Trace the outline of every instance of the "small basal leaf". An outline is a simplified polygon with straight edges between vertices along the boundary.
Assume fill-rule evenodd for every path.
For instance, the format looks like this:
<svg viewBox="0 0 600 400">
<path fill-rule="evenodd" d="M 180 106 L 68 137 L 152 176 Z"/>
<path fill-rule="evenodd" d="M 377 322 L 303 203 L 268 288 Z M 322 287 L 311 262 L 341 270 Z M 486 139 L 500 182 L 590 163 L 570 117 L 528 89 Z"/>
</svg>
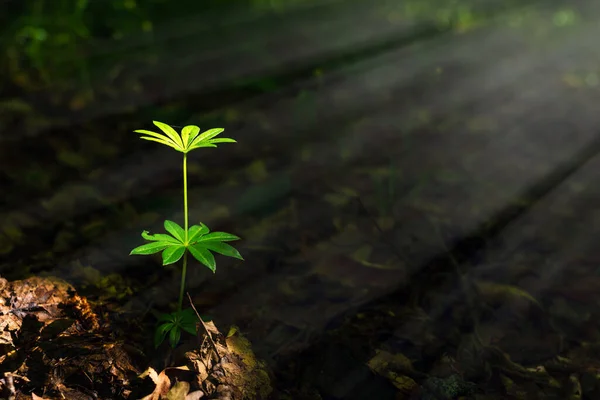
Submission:
<svg viewBox="0 0 600 400">
<path fill-rule="evenodd" d="M 237 236 L 224 232 L 213 232 L 205 235 L 201 237 L 196 241 L 198 242 L 209 241 L 232 241 L 239 240 L 241 239 Z"/>
<path fill-rule="evenodd" d="M 181 336 L 181 330 L 176 325 L 169 333 L 169 341 L 172 348 L 175 348 L 179 341 Z"/>
<path fill-rule="evenodd" d="M 170 242 L 157 241 L 140 246 L 133 249 L 130 253 L 130 255 L 148 255 L 157 253 L 163 250 L 172 246 L 178 246 Z"/>
<path fill-rule="evenodd" d="M 189 247 L 188 248 L 193 257 L 201 263 L 207 267 L 215 274 L 216 268 L 216 263 L 213 254 L 208 250 L 204 248 L 201 245 L 197 244 Z"/>
<path fill-rule="evenodd" d="M 192 335 L 197 335 L 197 326 L 196 321 L 192 322 L 182 322 L 181 327 L 183 330 Z"/>
<path fill-rule="evenodd" d="M 175 324 L 171 322 L 167 322 L 161 325 L 156 329 L 162 331 L 167 332 L 172 329 L 175 325 Z"/>
<path fill-rule="evenodd" d="M 197 335 L 197 323 L 199 322 L 198 318 L 193 309 L 186 309 L 181 312 L 181 316 L 180 327 L 185 331 L 193 335 Z M 187 311 L 192 311 L 190 312 Z"/>
<path fill-rule="evenodd" d="M 153 121 L 154 125 L 155 125 L 159 128 L 178 146 L 181 151 L 185 150 L 184 149 L 182 140 L 178 133 L 170 126 L 167 124 L 157 121 Z"/>
<path fill-rule="evenodd" d="M 188 241 L 189 243 L 193 243 L 200 237 L 205 234 L 209 233 L 209 228 L 205 225 L 201 223 L 201 225 L 195 225 L 191 226 L 188 230 Z"/>
<path fill-rule="evenodd" d="M 180 313 L 181 319 L 181 321 L 186 321 L 195 323 L 198 322 L 198 318 L 195 311 L 191 308 L 185 308 L 187 309 L 183 309 Z"/>
<path fill-rule="evenodd" d="M 151 310 L 151 311 L 154 315 L 157 318 L 158 322 L 174 322 L 174 318 L 172 314 L 162 313 L 160 313 L 154 310 Z"/>
<path fill-rule="evenodd" d="M 183 255 L 185 253 L 186 247 L 182 245 L 173 245 L 165 249 L 162 254 L 163 262 L 163 266 L 165 266 L 177 262 Z"/>
<path fill-rule="evenodd" d="M 151 234 L 150 235 L 148 231 L 143 231 L 142 233 L 142 237 L 147 240 L 150 241 L 159 241 L 168 242 L 176 244 L 183 243 L 179 241 L 179 240 L 172 236 L 164 234 Z"/>
<path fill-rule="evenodd" d="M 154 344 L 157 349 L 164 340 L 167 334 L 174 326 L 172 323 L 167 323 L 160 325 L 156 330 L 154 338 Z"/>
<path fill-rule="evenodd" d="M 190 143 L 195 139 L 200 132 L 200 128 L 198 126 L 192 125 L 188 125 L 188 126 L 183 127 L 181 136 L 183 141 L 184 147 L 189 147 Z"/>
<path fill-rule="evenodd" d="M 185 240 L 185 232 L 183 228 L 181 226 L 174 222 L 169 220 L 165 220 L 164 225 L 165 229 L 181 242 L 183 243 Z"/>
<path fill-rule="evenodd" d="M 228 244 L 217 241 L 203 241 L 198 244 L 207 249 L 226 256 L 236 258 L 242 260 L 244 260 L 238 251 L 238 250 Z"/>
</svg>

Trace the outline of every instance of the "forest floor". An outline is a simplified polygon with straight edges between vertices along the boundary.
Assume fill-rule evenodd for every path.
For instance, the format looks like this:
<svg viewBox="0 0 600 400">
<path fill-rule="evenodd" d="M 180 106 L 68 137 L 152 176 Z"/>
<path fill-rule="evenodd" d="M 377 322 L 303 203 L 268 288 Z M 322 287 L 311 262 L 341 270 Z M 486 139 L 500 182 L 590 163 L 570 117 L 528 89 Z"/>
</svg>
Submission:
<svg viewBox="0 0 600 400">
<path fill-rule="evenodd" d="M 456 26 L 451 31 L 412 21 L 398 23 L 375 6 L 338 9 L 334 25 L 324 12 L 312 35 L 295 30 L 302 18 L 268 41 L 262 58 L 251 45 L 269 32 L 256 31 L 240 50 L 217 52 L 219 43 L 207 42 L 200 56 L 183 57 L 199 31 L 163 44 L 173 62 L 138 71 L 125 61 L 123 74 L 108 86 L 138 84 L 142 90 L 113 99 L 100 88 L 94 101 L 75 95 L 61 107 L 50 108 L 36 91 L 13 102 L 7 126 L 19 127 L 22 137 L 1 133 L 2 227 L 0 274 L 10 280 L 32 275 L 55 276 L 69 282 L 95 306 L 123 321 L 140 319 L 140 326 L 152 326 L 150 307 L 165 311 L 177 299 L 179 271 L 127 255 L 139 243 L 141 230 L 160 231 L 162 219 L 182 220 L 179 163 L 177 155 L 139 140 L 133 129 L 148 129 L 152 119 L 180 125 L 222 126 L 239 144 L 208 151 L 190 160 L 190 216 L 216 230 L 231 231 L 244 239 L 239 248 L 246 261 L 219 260 L 215 276 L 204 267 L 190 270 L 187 287 L 197 308 L 221 327 L 237 325 L 274 372 L 278 398 L 308 399 L 423 398 L 529 399 L 598 398 L 600 270 L 595 242 L 600 142 L 597 129 L 600 94 L 599 6 L 590 2 L 556 3 L 506 10 L 480 24 Z M 213 67 L 202 69 L 205 80 L 195 79 L 210 54 Z M 238 81 L 237 87 L 222 88 L 223 82 Z"/>
</svg>

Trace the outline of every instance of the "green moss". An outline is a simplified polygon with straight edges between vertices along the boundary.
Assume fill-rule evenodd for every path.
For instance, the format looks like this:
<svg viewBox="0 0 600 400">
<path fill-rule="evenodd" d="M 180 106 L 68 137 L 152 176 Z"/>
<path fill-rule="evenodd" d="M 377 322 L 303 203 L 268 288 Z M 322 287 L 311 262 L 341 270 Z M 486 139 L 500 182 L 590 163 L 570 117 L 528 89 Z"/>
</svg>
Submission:
<svg viewBox="0 0 600 400">
<path fill-rule="evenodd" d="M 229 351 L 239 357 L 242 365 L 238 367 L 243 367 L 243 371 L 239 371 L 231 375 L 236 382 L 234 386 L 244 389 L 242 395 L 244 399 L 264 399 L 268 398 L 272 391 L 270 376 L 268 372 L 266 364 L 262 361 L 258 360 L 252 350 L 250 341 L 243 336 L 235 326 L 230 329 L 226 342 Z"/>
</svg>

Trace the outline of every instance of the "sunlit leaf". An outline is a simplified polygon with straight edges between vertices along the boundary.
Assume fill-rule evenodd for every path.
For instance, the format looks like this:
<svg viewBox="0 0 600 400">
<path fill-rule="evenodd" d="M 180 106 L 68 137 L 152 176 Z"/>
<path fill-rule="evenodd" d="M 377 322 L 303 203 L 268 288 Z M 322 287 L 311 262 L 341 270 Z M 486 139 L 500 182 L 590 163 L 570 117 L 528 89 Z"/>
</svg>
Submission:
<svg viewBox="0 0 600 400">
<path fill-rule="evenodd" d="M 208 141 L 208 142 L 212 144 L 221 143 L 237 143 L 237 141 L 233 139 L 229 138 L 219 138 L 215 139 L 212 139 Z"/>
<path fill-rule="evenodd" d="M 183 255 L 185 253 L 186 247 L 182 245 L 176 246 L 177 245 L 172 245 L 164 250 L 162 254 L 163 261 L 163 265 L 167 265 L 172 264 L 178 261 Z"/>
<path fill-rule="evenodd" d="M 190 252 L 194 258 L 207 267 L 214 273 L 216 270 L 216 264 L 215 259 L 213 255 L 209 250 L 205 248 L 200 245 L 193 245 L 188 248 Z"/>
<path fill-rule="evenodd" d="M 157 253 L 171 246 L 174 246 L 174 244 L 170 242 L 157 241 L 157 242 L 150 243 L 134 248 L 130 253 L 130 255 L 148 255 Z"/>
<path fill-rule="evenodd" d="M 154 125 L 155 125 L 163 131 L 182 151 L 184 148 L 181 137 L 179 135 L 172 127 L 167 124 L 157 121 L 153 121 Z"/>
<path fill-rule="evenodd" d="M 236 258 L 242 260 L 244 260 L 240 254 L 237 249 L 225 243 L 218 241 L 203 241 L 199 244 L 207 249 L 226 256 Z"/>
<path fill-rule="evenodd" d="M 237 236 L 224 232 L 213 232 L 205 235 L 201 237 L 196 241 L 198 242 L 209 241 L 232 241 L 239 240 L 241 239 Z"/>
<path fill-rule="evenodd" d="M 195 138 L 195 140 L 190 144 L 193 145 L 198 144 L 198 143 L 206 141 L 213 138 L 223 132 L 225 130 L 222 128 L 213 128 L 204 132 Z"/>
<path fill-rule="evenodd" d="M 162 139 L 158 139 L 150 137 L 145 137 L 143 136 L 139 138 L 150 141 L 154 141 L 168 146 L 178 151 L 180 151 L 182 150 L 178 149 L 176 145 L 170 142 L 168 142 Z"/>
<path fill-rule="evenodd" d="M 181 226 L 174 222 L 169 220 L 165 220 L 164 224 L 164 228 L 182 243 L 185 241 L 185 231 Z"/>
<path fill-rule="evenodd" d="M 135 130 L 134 132 L 149 136 L 163 141 L 168 143 L 168 145 L 177 147 L 177 144 L 171 140 L 168 136 L 162 134 L 147 130 Z"/>
<path fill-rule="evenodd" d="M 181 137 L 183 144 L 184 150 L 187 146 L 189 135 L 189 131 L 184 129 L 182 129 L 181 133 Z"/>
<path fill-rule="evenodd" d="M 199 143 L 189 147 L 188 150 L 189 151 L 199 148 L 208 147 L 217 147 L 216 145 L 208 143 L 209 142 L 201 142 Z"/>
<path fill-rule="evenodd" d="M 164 234 L 151 234 L 150 235 L 148 231 L 143 231 L 141 235 L 145 239 L 149 241 L 158 241 L 169 242 L 175 244 L 183 243 L 176 238 L 172 236 Z"/>
<path fill-rule="evenodd" d="M 182 130 L 182 135 L 181 133 L 183 143 L 185 147 L 189 147 L 189 146 L 197 136 L 200 132 L 200 128 L 198 126 L 192 125 L 187 125 L 189 126 L 185 126 Z"/>
</svg>

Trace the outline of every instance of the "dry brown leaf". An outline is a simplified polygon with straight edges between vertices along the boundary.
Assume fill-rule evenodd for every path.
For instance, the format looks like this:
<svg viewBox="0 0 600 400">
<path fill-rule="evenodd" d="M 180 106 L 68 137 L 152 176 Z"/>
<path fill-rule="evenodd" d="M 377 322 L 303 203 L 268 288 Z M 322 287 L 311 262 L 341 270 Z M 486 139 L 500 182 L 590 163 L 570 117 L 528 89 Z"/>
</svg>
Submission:
<svg viewBox="0 0 600 400">
<path fill-rule="evenodd" d="M 159 400 L 168 393 L 171 385 L 170 379 L 166 374 L 164 370 L 158 375 L 154 369 L 150 367 L 150 368 L 140 375 L 141 379 L 147 376 L 150 377 L 156 386 L 152 393 L 142 398 L 142 400 Z"/>
<path fill-rule="evenodd" d="M 190 388 L 189 382 L 196 381 L 196 372 L 192 371 L 186 366 L 179 367 L 168 367 L 159 373 L 158 375 L 154 369 L 149 368 L 140 375 L 139 378 L 150 377 L 156 386 L 154 391 L 150 394 L 144 397 L 142 400 L 158 400 L 166 398 L 172 400 L 184 400 Z M 184 386 L 188 389 L 183 390 Z M 173 381 L 175 384 L 171 387 Z"/>
<path fill-rule="evenodd" d="M 198 391 L 191 392 L 186 395 L 185 400 L 198 400 L 204 397 L 204 392 L 200 390 L 196 390 Z"/>
<path fill-rule="evenodd" d="M 185 400 L 190 389 L 190 383 L 183 381 L 178 381 L 171 389 L 166 396 L 167 400 Z"/>
</svg>

